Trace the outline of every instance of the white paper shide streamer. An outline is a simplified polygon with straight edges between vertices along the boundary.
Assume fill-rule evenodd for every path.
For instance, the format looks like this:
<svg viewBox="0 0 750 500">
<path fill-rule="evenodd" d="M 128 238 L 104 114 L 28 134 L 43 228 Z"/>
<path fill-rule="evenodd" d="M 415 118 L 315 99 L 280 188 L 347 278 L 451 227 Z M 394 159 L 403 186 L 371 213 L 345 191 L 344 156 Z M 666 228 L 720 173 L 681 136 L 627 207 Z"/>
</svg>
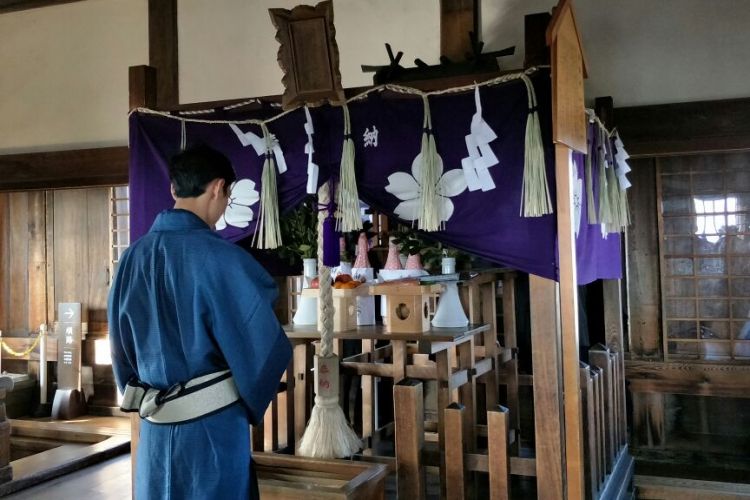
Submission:
<svg viewBox="0 0 750 500">
<path fill-rule="evenodd" d="M 462 159 L 462 166 L 469 191 L 479 190 L 488 191 L 496 188 L 495 184 L 488 169 L 500 163 L 489 144 L 497 138 L 496 134 L 483 118 L 480 96 L 479 86 L 475 86 L 475 99 L 476 111 L 472 118 L 470 130 L 470 134 L 464 136 L 469 156 Z"/>
<path fill-rule="evenodd" d="M 313 140 L 314 129 L 312 119 L 308 107 L 304 106 L 305 117 L 306 119 L 304 127 L 307 138 L 304 151 L 308 158 L 307 171 L 307 179 L 306 192 L 309 194 L 315 194 L 317 190 L 319 171 L 319 166 L 313 162 L 313 156 L 314 151 Z"/>
</svg>

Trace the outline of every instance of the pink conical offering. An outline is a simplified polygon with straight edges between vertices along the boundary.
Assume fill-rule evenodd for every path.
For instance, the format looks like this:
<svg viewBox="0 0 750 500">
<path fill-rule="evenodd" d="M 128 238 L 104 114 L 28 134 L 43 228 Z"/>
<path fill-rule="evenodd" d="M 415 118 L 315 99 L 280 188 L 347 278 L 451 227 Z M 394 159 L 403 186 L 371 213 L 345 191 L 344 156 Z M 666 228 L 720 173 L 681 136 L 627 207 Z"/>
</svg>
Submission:
<svg viewBox="0 0 750 500">
<path fill-rule="evenodd" d="M 361 232 L 358 239 L 357 248 L 357 254 L 354 266 L 354 268 L 367 268 L 371 267 L 368 257 L 369 246 L 366 234 L 365 232 Z"/>
<path fill-rule="evenodd" d="M 389 249 L 384 269 L 389 270 L 399 270 L 403 269 L 399 256 L 399 250 L 398 245 L 394 242 L 395 238 L 390 236 L 389 243 Z"/>
<path fill-rule="evenodd" d="M 421 256 L 417 253 L 418 254 L 409 255 L 405 265 L 405 269 L 410 270 L 422 270 L 423 268 L 421 261 Z"/>
</svg>

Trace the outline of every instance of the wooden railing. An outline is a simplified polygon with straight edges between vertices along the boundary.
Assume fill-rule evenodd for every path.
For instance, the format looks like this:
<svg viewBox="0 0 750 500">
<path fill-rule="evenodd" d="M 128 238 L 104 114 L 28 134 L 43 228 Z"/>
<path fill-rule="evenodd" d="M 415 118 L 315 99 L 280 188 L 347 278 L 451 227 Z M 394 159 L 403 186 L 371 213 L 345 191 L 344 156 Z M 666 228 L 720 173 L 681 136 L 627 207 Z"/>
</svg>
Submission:
<svg viewBox="0 0 750 500">
<path fill-rule="evenodd" d="M 600 344 L 589 350 L 589 365 L 581 363 L 580 373 L 583 413 L 584 443 L 584 471 L 586 494 L 587 499 L 619 498 L 629 490 L 632 477 L 632 461 L 627 450 L 627 424 L 626 419 L 624 365 L 621 353 L 615 352 Z"/>
</svg>

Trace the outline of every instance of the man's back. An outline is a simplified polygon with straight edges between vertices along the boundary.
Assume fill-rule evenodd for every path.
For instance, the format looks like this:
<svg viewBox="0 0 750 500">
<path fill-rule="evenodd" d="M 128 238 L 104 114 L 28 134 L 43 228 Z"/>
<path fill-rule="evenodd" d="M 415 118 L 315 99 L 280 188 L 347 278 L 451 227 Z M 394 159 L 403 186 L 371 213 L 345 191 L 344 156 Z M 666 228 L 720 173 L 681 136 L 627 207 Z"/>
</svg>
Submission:
<svg viewBox="0 0 750 500">
<path fill-rule="evenodd" d="M 191 423 L 172 425 L 156 425 L 143 421 L 141 442 L 149 451 L 138 454 L 138 473 L 149 478 L 150 486 L 139 493 L 145 497 L 196 497 L 208 492 L 228 499 L 244 489 L 242 478 L 229 479 L 228 473 L 249 475 L 248 422 L 260 421 L 290 357 L 290 346 L 273 313 L 272 304 L 276 296 L 275 284 L 265 271 L 243 250 L 217 236 L 203 220 L 187 210 L 168 210 L 159 215 L 150 232 L 131 247 L 123 256 L 110 296 L 109 312 L 115 375 L 120 388 L 133 376 L 153 387 L 165 389 L 193 378 L 229 368 L 243 403 Z"/>
</svg>

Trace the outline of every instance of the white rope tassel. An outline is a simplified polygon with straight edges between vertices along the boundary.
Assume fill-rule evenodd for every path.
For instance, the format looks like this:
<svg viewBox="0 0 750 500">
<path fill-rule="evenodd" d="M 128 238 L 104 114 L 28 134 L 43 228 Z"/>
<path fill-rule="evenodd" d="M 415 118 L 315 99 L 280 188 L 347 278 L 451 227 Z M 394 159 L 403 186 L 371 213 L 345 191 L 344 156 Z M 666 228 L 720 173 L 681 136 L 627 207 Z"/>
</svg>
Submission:
<svg viewBox="0 0 750 500">
<path fill-rule="evenodd" d="M 321 320 L 321 341 L 319 354 L 315 358 L 315 403 L 309 421 L 298 450 L 300 455 L 315 458 L 341 458 L 349 456 L 361 449 L 361 441 L 349 425 L 343 412 L 338 403 L 339 385 L 339 360 L 333 353 L 333 316 L 334 312 L 330 274 L 330 268 L 323 265 L 323 223 L 328 213 L 324 210 L 320 210 L 318 217 L 318 252 L 320 291 L 318 303 Z M 318 199 L 319 206 L 326 206 L 330 200 L 328 182 L 319 189 Z"/>
<path fill-rule="evenodd" d="M 425 231 L 437 231 L 441 229 L 441 206 L 439 202 L 438 187 L 441 173 L 439 169 L 440 159 L 438 155 L 432 130 L 431 117 L 428 95 L 422 95 L 424 107 L 423 131 L 420 156 L 421 160 L 419 185 L 420 183 L 420 193 L 418 227 Z"/>
<path fill-rule="evenodd" d="M 336 215 L 337 219 L 337 229 L 342 232 L 358 231 L 363 229 L 361 217 L 355 171 L 355 152 L 354 143 L 351 136 L 351 121 L 348 107 L 345 103 L 342 107 L 344 120 L 344 137 L 340 167 L 340 184 L 337 195 L 338 211 Z"/>
<path fill-rule="evenodd" d="M 525 135 L 525 157 L 523 181 L 523 189 L 521 213 L 524 217 L 537 217 L 553 213 L 553 207 L 547 179 L 543 144 L 542 142 L 540 124 L 536 108 L 537 104 L 532 82 L 527 76 L 520 76 L 527 88 L 529 112 L 527 120 Z"/>
<path fill-rule="evenodd" d="M 274 249 L 280 246 L 282 242 L 280 229 L 276 177 L 276 167 L 272 147 L 271 136 L 265 124 L 261 122 L 261 127 L 266 144 L 266 151 L 261 180 L 260 204 L 258 225 L 254 234 L 252 244 L 261 249 Z"/>
</svg>

